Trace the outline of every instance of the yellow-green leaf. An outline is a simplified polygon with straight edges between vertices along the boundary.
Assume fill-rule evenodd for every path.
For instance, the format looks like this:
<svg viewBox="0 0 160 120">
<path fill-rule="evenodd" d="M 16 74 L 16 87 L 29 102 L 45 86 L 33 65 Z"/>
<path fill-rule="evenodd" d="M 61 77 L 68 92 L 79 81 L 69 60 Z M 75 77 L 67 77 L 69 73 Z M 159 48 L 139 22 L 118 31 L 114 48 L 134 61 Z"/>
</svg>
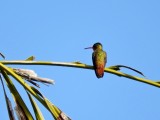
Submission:
<svg viewBox="0 0 160 120">
<path fill-rule="evenodd" d="M 40 97 L 42 97 L 45 103 L 45 104 L 50 112 L 56 120 L 57 117 L 58 119 L 58 117 L 60 113 L 61 112 L 56 110 L 57 107 L 52 104 L 51 103 L 48 99 L 43 96 L 40 91 L 39 92 L 36 88 L 32 87 L 31 87 L 33 91 L 37 93 Z"/>
<path fill-rule="evenodd" d="M 52 114 L 53 114 L 55 119 L 58 120 L 71 120 L 67 115 L 63 113 L 60 109 L 53 104 L 45 97 L 41 94 L 41 92 L 36 89 L 37 88 L 31 87 L 33 91 L 34 90 L 38 95 L 39 93 L 39 97 L 40 95 L 44 100 L 49 109 L 51 113 Z"/>
<path fill-rule="evenodd" d="M 0 62 L 0 68 L 1 70 L 5 70 L 5 71 L 19 82 L 26 90 L 34 96 L 37 100 L 41 102 L 44 106 L 45 107 L 49 110 L 53 117 L 56 119 L 58 118 L 61 112 L 60 110 L 47 99 L 43 96 L 42 98 L 41 94 L 42 95 L 39 91 L 39 93 L 37 92 L 38 90 L 37 91 L 32 88 L 30 88 L 32 87 L 28 85 L 20 76 L 15 73 L 14 72 L 13 70 L 4 65 Z"/>
<path fill-rule="evenodd" d="M 2 82 L 2 87 L 4 92 L 6 103 L 9 116 L 10 120 L 15 120 L 13 109 L 11 103 L 11 102 L 7 96 L 3 82 L 1 75 L 0 74 L 1 84 Z"/>
<path fill-rule="evenodd" d="M 30 94 L 27 92 L 28 95 L 32 105 L 35 115 L 37 120 L 44 120 L 44 118 L 38 106 Z"/>
<path fill-rule="evenodd" d="M 24 116 L 26 116 L 28 120 L 33 120 L 33 118 L 29 110 L 23 100 L 16 88 L 9 77 L 8 77 L 7 73 L 3 70 L 1 70 L 2 74 L 4 77 L 6 81 L 8 87 L 10 91 L 11 92 L 15 102 L 18 104 L 17 108 L 18 110 L 22 110 L 21 113 L 23 114 L 24 112 Z"/>
<path fill-rule="evenodd" d="M 27 58 L 26 61 L 31 61 L 35 60 L 35 57 L 33 56 L 31 56 Z"/>
</svg>

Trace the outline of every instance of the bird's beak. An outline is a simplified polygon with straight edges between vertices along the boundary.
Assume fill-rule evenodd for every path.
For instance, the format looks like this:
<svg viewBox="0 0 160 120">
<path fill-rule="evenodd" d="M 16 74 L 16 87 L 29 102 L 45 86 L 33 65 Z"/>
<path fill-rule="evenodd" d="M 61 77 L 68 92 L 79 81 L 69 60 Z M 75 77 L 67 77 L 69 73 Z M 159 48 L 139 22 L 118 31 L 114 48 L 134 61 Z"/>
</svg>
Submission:
<svg viewBox="0 0 160 120">
<path fill-rule="evenodd" d="M 83 48 L 86 49 L 93 49 L 93 47 L 86 47 L 88 48 Z"/>
</svg>

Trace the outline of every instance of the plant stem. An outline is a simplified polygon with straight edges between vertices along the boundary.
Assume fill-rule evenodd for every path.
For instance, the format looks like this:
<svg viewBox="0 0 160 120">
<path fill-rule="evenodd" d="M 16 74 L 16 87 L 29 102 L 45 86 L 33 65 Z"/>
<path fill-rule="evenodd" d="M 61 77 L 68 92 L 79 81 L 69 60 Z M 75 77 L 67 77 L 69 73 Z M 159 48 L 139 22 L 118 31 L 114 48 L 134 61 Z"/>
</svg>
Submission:
<svg viewBox="0 0 160 120">
<path fill-rule="evenodd" d="M 94 70 L 92 69 L 94 69 L 93 66 L 84 64 L 79 62 L 57 62 L 41 61 L 0 61 L 0 63 L 4 64 L 17 65 L 42 65 L 57 66 L 73 67 L 77 68 L 90 69 Z M 160 87 L 160 84 L 158 82 L 147 79 L 141 78 L 127 74 L 108 68 L 105 68 L 104 72 L 106 72 L 119 76 L 124 77 L 135 80 L 141 82 L 157 87 Z"/>
</svg>

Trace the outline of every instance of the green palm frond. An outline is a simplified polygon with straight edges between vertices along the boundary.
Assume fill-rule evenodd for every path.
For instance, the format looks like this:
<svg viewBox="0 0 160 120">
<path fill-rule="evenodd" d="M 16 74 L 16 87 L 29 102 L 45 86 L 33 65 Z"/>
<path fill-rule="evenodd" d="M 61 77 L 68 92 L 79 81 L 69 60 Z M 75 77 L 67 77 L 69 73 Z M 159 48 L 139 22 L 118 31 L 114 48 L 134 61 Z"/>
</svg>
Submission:
<svg viewBox="0 0 160 120">
<path fill-rule="evenodd" d="M 38 106 L 30 94 L 30 93 L 27 92 L 29 98 L 33 108 L 35 115 L 37 120 L 44 120 L 44 118 Z"/>
<path fill-rule="evenodd" d="M 94 69 L 93 66 L 89 65 L 79 62 L 55 62 L 39 61 L 1 61 L 1 63 L 5 64 L 18 65 L 16 64 L 21 65 L 43 65 L 58 66 L 69 67 L 78 68 L 89 69 L 93 70 Z M 145 83 L 156 87 L 160 87 L 160 84 L 158 82 L 151 80 L 138 77 L 127 74 L 113 69 L 109 67 L 107 68 L 105 68 L 104 71 L 105 72 L 116 75 L 122 77 L 128 78 L 136 81 Z"/>
<path fill-rule="evenodd" d="M 72 120 L 70 118 L 57 107 L 46 98 L 39 90 L 33 87 L 31 87 L 33 91 L 35 91 L 38 95 L 44 99 L 44 101 L 50 112 L 52 114 L 55 119 L 56 120 Z"/>
<path fill-rule="evenodd" d="M 4 70 L 1 70 L 2 74 L 6 81 L 7 85 L 9 89 L 12 94 L 14 100 L 16 104 L 16 108 L 17 112 L 18 113 L 20 118 L 22 119 L 33 120 L 33 117 L 30 112 L 28 108 L 23 100 L 21 96 L 16 88 L 7 74 Z"/>
<path fill-rule="evenodd" d="M 12 106 L 11 102 L 7 96 L 7 94 L 5 90 L 5 89 L 1 75 L 0 74 L 0 78 L 2 85 L 2 87 L 4 92 L 6 103 L 9 116 L 10 120 L 15 120 L 15 118 Z"/>
<path fill-rule="evenodd" d="M 89 69 L 93 70 L 94 68 L 93 66 L 89 65 L 79 62 L 56 62 L 38 61 L 34 61 L 34 57 L 32 56 L 27 59 L 23 61 L 0 61 L 0 71 L 5 79 L 6 82 L 8 87 L 11 92 L 13 97 L 16 104 L 16 112 L 21 119 L 23 115 L 24 116 L 27 117 L 22 119 L 27 119 L 32 120 L 33 118 L 29 110 L 25 104 L 19 93 L 9 77 L 10 76 L 11 76 L 21 84 L 26 91 L 28 95 L 29 99 L 31 103 L 37 120 L 43 120 L 44 118 L 38 106 L 34 100 L 35 97 L 51 114 L 55 120 L 71 120 L 68 116 L 52 103 L 37 89 L 34 87 L 27 84 L 25 80 L 26 80 L 37 86 L 37 84 L 36 82 L 52 84 L 54 81 L 47 78 L 42 78 L 37 76 L 37 75 L 34 71 L 25 69 L 9 68 L 11 67 L 6 66 L 7 64 L 14 65 L 45 65 L 56 66 L 71 67 L 78 68 Z M 127 68 L 136 72 L 144 76 L 143 73 L 137 70 L 127 66 L 121 65 L 115 65 L 117 66 L 112 66 L 104 69 L 104 73 L 105 72 L 116 75 L 121 77 L 125 77 L 130 79 L 145 83 L 153 86 L 160 87 L 160 83 L 158 80 L 157 82 L 155 81 L 130 75 L 119 71 L 121 67 Z M 6 96 L 6 101 L 8 100 Z M 9 101 L 7 104 L 8 104 L 9 107 Z M 22 116 L 19 115 L 22 114 Z"/>
<path fill-rule="evenodd" d="M 54 119 L 58 120 L 59 117 L 60 119 L 61 113 L 62 113 L 60 109 L 59 109 L 54 105 L 45 97 L 35 88 L 27 84 L 22 78 L 23 77 L 21 77 L 14 72 L 13 69 L 10 68 L 6 66 L 1 63 L 0 62 L 0 67 L 2 74 L 3 75 L 7 82 L 8 85 L 8 81 L 11 82 L 10 77 L 9 79 L 8 74 L 10 75 L 14 78 L 23 86 L 25 90 L 31 94 L 40 102 L 41 102 L 42 105 L 48 109 L 50 113 L 51 113 L 54 118 Z M 60 120 L 64 120 L 62 117 Z M 16 94 L 14 93 L 13 93 L 14 95 Z M 24 109 L 25 110 L 28 108 Z M 9 85 L 8 87 L 10 87 Z M 18 97 L 20 97 L 19 95 Z"/>
</svg>

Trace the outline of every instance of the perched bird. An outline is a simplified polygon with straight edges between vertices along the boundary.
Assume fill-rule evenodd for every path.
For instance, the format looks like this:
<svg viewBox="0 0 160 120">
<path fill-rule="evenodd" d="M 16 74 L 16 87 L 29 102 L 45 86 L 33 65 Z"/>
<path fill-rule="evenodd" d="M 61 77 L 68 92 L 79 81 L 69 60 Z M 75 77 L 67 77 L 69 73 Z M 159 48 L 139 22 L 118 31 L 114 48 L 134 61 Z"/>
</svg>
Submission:
<svg viewBox="0 0 160 120">
<path fill-rule="evenodd" d="M 99 43 L 95 43 L 92 47 L 84 48 L 87 49 L 93 49 L 92 58 L 92 60 L 96 76 L 98 77 L 96 78 L 102 78 L 104 74 L 104 70 L 107 60 L 107 55 L 105 51 L 103 51 L 103 47 L 101 43 L 97 42 Z"/>
</svg>

